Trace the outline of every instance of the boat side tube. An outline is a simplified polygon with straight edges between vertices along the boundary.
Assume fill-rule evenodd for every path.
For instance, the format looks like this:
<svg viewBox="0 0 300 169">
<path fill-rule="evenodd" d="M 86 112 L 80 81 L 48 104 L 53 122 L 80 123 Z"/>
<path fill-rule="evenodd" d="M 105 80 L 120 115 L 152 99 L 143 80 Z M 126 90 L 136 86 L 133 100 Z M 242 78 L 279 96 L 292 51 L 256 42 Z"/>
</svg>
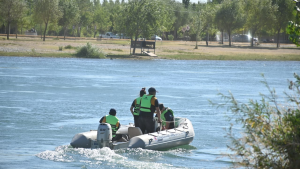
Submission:
<svg viewBox="0 0 300 169">
<path fill-rule="evenodd" d="M 146 134 L 138 136 L 132 138 L 129 143 L 128 148 L 135 148 L 152 149 L 154 150 L 165 149 L 182 145 L 184 145 L 188 144 L 193 141 L 193 139 L 195 135 L 193 127 L 191 123 L 188 119 L 184 118 L 176 118 L 177 122 L 176 128 L 163 131 Z"/>
</svg>

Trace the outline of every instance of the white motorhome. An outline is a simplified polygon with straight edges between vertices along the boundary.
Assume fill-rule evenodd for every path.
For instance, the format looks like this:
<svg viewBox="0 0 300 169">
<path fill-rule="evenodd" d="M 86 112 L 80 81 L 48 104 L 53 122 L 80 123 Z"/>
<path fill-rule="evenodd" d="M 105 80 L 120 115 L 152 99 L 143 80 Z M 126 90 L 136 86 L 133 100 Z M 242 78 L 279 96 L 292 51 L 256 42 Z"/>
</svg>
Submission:
<svg viewBox="0 0 300 169">
<path fill-rule="evenodd" d="M 121 37 L 119 37 L 115 34 L 111 32 L 106 32 L 105 34 L 101 34 L 99 35 L 101 39 L 102 38 L 114 39 L 118 39 Z"/>
</svg>

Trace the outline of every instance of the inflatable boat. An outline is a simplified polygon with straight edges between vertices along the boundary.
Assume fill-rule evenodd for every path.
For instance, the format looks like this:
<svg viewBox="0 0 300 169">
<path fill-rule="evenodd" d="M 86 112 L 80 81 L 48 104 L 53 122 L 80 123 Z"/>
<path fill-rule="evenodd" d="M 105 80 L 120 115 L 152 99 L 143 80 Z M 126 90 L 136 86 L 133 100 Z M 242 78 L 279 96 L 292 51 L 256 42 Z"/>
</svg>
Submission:
<svg viewBox="0 0 300 169">
<path fill-rule="evenodd" d="M 124 148 L 139 148 L 157 150 L 172 148 L 177 146 L 184 145 L 188 144 L 192 142 L 195 135 L 193 127 L 191 122 L 186 118 L 175 118 L 174 128 L 156 132 L 144 134 L 141 132 L 140 128 L 136 127 L 132 124 L 120 127 L 116 134 L 122 134 L 123 138 L 126 140 L 122 142 L 112 141 L 112 130 L 110 124 L 106 123 L 98 125 L 98 130 L 91 130 L 87 132 L 79 133 L 74 136 L 70 144 L 73 148 L 99 148 L 108 147 L 114 150 Z M 156 122 L 156 128 L 160 129 L 159 123 Z"/>
</svg>

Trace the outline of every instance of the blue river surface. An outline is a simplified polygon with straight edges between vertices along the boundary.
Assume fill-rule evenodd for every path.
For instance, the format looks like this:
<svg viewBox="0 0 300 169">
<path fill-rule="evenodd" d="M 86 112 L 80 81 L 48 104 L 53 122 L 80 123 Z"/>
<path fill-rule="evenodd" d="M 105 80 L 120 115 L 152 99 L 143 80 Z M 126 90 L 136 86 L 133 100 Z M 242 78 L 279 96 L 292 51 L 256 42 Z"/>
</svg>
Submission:
<svg viewBox="0 0 300 169">
<path fill-rule="evenodd" d="M 270 86 L 275 89 L 280 99 L 284 104 L 285 100 L 283 92 L 288 92 L 288 80 L 294 80 L 293 73 L 300 73 L 300 62 L 294 61 L 241 61 L 177 60 L 143 60 L 56 58 L 22 57 L 12 57 L 0 56 L 0 168 L 6 169 L 39 168 L 141 168 L 228 168 L 232 166 L 231 160 L 225 154 L 232 154 L 226 146 L 232 144 L 226 136 L 225 128 L 230 126 L 224 114 L 230 115 L 230 112 L 225 113 L 225 108 L 218 109 L 209 104 L 209 99 L 218 104 L 222 101 L 218 95 L 219 91 L 227 95 L 230 90 L 239 102 L 246 102 L 250 99 L 260 100 L 260 93 L 269 94 L 267 89 L 262 82 L 262 73 Z M 141 87 L 154 87 L 158 90 L 157 97 L 160 102 L 173 109 L 175 116 L 188 118 L 192 122 L 195 132 L 194 140 L 190 144 L 162 151 L 138 149 L 128 149 L 112 150 L 108 148 L 96 149 L 74 149 L 69 144 L 75 134 L 97 128 L 101 117 L 107 114 L 110 108 L 115 108 L 121 124 L 128 124 L 134 121 L 129 109 L 132 102 L 138 95 Z M 238 136 L 242 131 L 238 124 L 235 130 Z"/>
</svg>

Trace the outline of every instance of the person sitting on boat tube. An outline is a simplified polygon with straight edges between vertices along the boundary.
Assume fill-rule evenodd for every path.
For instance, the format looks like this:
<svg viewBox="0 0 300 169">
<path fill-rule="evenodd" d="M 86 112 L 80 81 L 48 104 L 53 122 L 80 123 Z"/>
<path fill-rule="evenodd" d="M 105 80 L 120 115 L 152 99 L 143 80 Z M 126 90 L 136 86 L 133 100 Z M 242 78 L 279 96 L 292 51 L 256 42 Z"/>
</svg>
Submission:
<svg viewBox="0 0 300 169">
<path fill-rule="evenodd" d="M 166 107 L 165 108 L 163 103 L 161 103 L 160 105 L 159 103 L 159 108 L 161 112 L 162 126 L 162 130 L 167 129 L 173 129 L 174 127 L 174 115 L 173 110 L 169 109 L 171 108 Z"/>
<path fill-rule="evenodd" d="M 109 123 L 111 125 L 112 131 L 112 141 L 122 141 L 122 135 L 120 134 L 116 134 L 117 130 L 119 129 L 121 125 L 117 117 L 116 116 L 116 110 L 112 108 L 111 110 L 110 108 L 109 115 L 104 116 L 100 119 L 99 123 Z"/>
<path fill-rule="evenodd" d="M 161 113 L 159 109 L 159 103 L 157 98 L 155 97 L 156 93 L 156 89 L 152 87 L 148 89 L 148 95 L 143 95 L 141 102 L 139 118 L 138 123 L 139 121 L 139 126 L 144 135 L 146 132 L 149 133 L 155 132 L 155 128 L 154 113 L 156 109 L 158 120 L 158 122 L 161 123 L 161 119 L 160 115 Z"/>
<path fill-rule="evenodd" d="M 140 107 L 141 101 L 143 95 L 146 94 L 146 88 L 142 88 L 140 91 L 140 97 L 136 98 L 133 102 L 130 108 L 130 110 L 132 114 L 134 117 L 134 123 L 135 127 L 139 127 L 138 120 L 140 111 Z"/>
</svg>

